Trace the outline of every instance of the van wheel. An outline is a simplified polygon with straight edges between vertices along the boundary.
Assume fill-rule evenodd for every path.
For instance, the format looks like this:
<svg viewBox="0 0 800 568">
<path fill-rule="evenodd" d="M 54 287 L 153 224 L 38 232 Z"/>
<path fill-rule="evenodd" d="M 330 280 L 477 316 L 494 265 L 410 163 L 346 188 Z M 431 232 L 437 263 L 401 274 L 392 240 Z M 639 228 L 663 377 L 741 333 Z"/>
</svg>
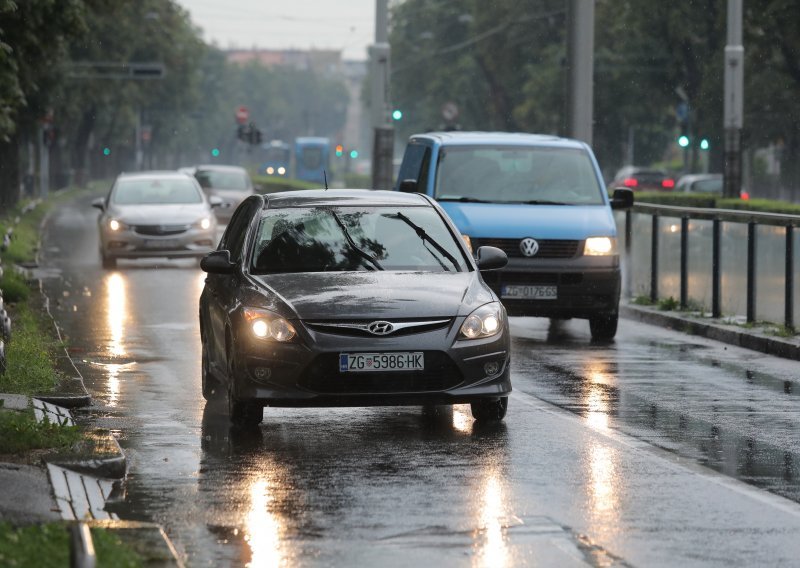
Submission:
<svg viewBox="0 0 800 568">
<path fill-rule="evenodd" d="M 480 422 L 497 422 L 502 420 L 506 416 L 508 405 L 508 396 L 492 400 L 490 399 L 481 400 L 471 403 L 471 411 L 474 418 Z"/>
<path fill-rule="evenodd" d="M 612 313 L 608 313 L 595 316 L 589 318 L 589 322 L 592 339 L 596 341 L 610 341 L 614 339 L 617 331 L 619 317 L 617 312 Z"/>
</svg>

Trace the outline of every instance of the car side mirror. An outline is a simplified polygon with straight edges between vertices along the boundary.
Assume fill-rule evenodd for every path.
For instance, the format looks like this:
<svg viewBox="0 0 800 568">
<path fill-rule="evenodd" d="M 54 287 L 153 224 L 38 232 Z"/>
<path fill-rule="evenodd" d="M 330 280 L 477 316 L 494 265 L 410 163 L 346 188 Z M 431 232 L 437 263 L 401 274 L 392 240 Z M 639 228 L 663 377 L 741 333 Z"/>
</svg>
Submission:
<svg viewBox="0 0 800 568">
<path fill-rule="evenodd" d="M 227 250 L 216 250 L 218 251 L 213 251 L 201 259 L 200 268 L 205 272 L 212 274 L 233 274 L 236 264 L 230 261 L 230 252 Z"/>
<path fill-rule="evenodd" d="M 100 210 L 100 211 L 104 211 L 105 209 L 105 198 L 100 197 L 102 198 L 98 198 L 94 199 L 91 203 L 91 206 Z"/>
<path fill-rule="evenodd" d="M 482 246 L 477 249 L 477 257 L 476 257 L 478 269 L 482 271 L 487 270 L 495 270 L 500 269 L 506 266 L 508 262 L 507 254 L 502 250 L 498 248 L 490 246 Z"/>
<path fill-rule="evenodd" d="M 220 197 L 216 196 L 210 196 L 209 199 L 209 203 L 212 208 L 217 208 L 222 206 L 224 202 L 223 201 Z"/>
<path fill-rule="evenodd" d="M 411 193 L 416 193 L 418 190 L 418 184 L 417 180 L 413 179 L 404 179 L 399 183 L 398 189 L 400 192 Z"/>
<path fill-rule="evenodd" d="M 630 209 L 634 203 L 634 195 L 633 191 L 627 188 L 616 188 L 613 193 L 613 196 L 610 203 L 612 209 Z"/>
</svg>

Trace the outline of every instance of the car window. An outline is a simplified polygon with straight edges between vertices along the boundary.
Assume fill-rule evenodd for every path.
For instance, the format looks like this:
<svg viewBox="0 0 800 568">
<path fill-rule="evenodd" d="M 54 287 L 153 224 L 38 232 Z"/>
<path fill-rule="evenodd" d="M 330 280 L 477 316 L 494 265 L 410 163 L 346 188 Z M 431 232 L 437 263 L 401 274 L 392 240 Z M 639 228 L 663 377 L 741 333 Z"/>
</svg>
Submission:
<svg viewBox="0 0 800 568">
<path fill-rule="evenodd" d="M 583 150 L 556 148 L 509 147 L 504 148 L 452 147 L 441 149 L 437 171 L 436 196 L 440 200 L 476 199 L 510 203 L 538 201 L 549 201 L 570 204 L 603 204 L 602 189 L 589 156 Z"/>
<path fill-rule="evenodd" d="M 201 170 L 195 173 L 195 177 L 203 188 L 210 189 L 238 191 L 243 191 L 250 188 L 249 176 L 245 172 L 233 171 Z"/>
<path fill-rule="evenodd" d="M 705 193 L 722 193 L 723 181 L 720 177 L 715 179 L 697 180 L 691 185 L 691 191 Z"/>
<path fill-rule="evenodd" d="M 122 179 L 117 182 L 111 194 L 111 202 L 118 205 L 182 204 L 195 204 L 204 202 L 202 194 L 190 179 L 168 178 L 166 179 Z"/>
<path fill-rule="evenodd" d="M 435 209 L 424 207 L 389 207 L 369 208 L 347 207 L 320 207 L 316 208 L 294 208 L 266 210 L 261 220 L 253 253 L 252 269 L 255 273 L 389 270 L 447 272 L 467 271 L 468 266 L 457 242 Z"/>
<path fill-rule="evenodd" d="M 231 261 L 238 262 L 242 260 L 242 251 L 247 233 L 247 226 L 252 218 L 253 208 L 259 205 L 251 203 L 250 200 L 245 200 L 236 210 L 231 218 L 220 242 L 219 250 L 229 250 Z"/>
</svg>

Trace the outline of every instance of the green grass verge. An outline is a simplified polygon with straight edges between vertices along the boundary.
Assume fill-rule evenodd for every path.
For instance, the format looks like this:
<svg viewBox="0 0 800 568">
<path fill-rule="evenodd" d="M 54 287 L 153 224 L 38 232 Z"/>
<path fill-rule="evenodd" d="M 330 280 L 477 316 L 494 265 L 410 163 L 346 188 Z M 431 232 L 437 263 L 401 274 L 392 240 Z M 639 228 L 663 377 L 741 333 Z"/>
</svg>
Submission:
<svg viewBox="0 0 800 568">
<path fill-rule="evenodd" d="M 776 213 L 794 215 L 800 215 L 800 204 L 768 199 L 752 199 L 746 200 L 731 198 L 722 198 L 713 194 L 695 194 L 679 192 L 674 193 L 666 192 L 636 192 L 634 202 L 686 207 L 729 209 L 747 211 Z"/>
<path fill-rule="evenodd" d="M 22 412 L 10 411 L 0 411 L 0 454 L 18 454 L 37 449 L 67 449 L 80 440 L 82 435 L 77 426 L 63 426 L 47 422 L 37 422 L 32 411 Z"/>
<path fill-rule="evenodd" d="M 52 391 L 61 379 L 53 362 L 56 350 L 62 346 L 53 335 L 45 316 L 34 311 L 28 302 L 21 302 L 9 307 L 13 325 L 13 333 L 11 341 L 6 345 L 7 370 L 0 378 L 0 392 L 30 395 Z"/>
<path fill-rule="evenodd" d="M 291 191 L 311 189 L 321 189 L 320 184 L 289 178 L 274 176 L 255 176 L 252 181 L 259 187 L 258 192 L 264 194 L 286 191 Z"/>
<path fill-rule="evenodd" d="M 15 527 L 8 523 L 0 523 L 0 566 L 14 567 L 61 568 L 70 565 L 70 537 L 67 524 L 55 523 Z M 113 531 L 94 527 L 91 531 L 99 568 L 137 568 L 143 565 L 142 559 L 116 536 Z"/>
</svg>

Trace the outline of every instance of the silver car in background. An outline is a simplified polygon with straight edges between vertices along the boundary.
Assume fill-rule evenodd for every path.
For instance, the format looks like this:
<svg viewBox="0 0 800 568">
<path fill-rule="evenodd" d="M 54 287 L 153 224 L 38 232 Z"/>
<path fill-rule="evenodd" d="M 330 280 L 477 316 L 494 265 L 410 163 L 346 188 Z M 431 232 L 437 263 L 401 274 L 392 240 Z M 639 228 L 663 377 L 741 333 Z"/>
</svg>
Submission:
<svg viewBox="0 0 800 568">
<path fill-rule="evenodd" d="M 118 259 L 128 259 L 152 257 L 171 258 L 202 257 L 214 248 L 217 240 L 217 221 L 212 210 L 222 204 L 220 199 L 206 197 L 196 180 L 182 173 L 165 171 L 122 174 L 116 179 L 107 197 L 94 200 L 91 205 L 101 211 L 98 220 L 101 260 L 104 268 L 115 268 Z"/>
<path fill-rule="evenodd" d="M 208 197 L 216 196 L 222 200 L 222 205 L 216 209 L 216 215 L 219 220 L 227 223 L 237 206 L 248 197 L 254 194 L 254 185 L 246 169 L 237 166 L 219 165 L 200 165 L 195 167 L 194 176 Z"/>
</svg>

